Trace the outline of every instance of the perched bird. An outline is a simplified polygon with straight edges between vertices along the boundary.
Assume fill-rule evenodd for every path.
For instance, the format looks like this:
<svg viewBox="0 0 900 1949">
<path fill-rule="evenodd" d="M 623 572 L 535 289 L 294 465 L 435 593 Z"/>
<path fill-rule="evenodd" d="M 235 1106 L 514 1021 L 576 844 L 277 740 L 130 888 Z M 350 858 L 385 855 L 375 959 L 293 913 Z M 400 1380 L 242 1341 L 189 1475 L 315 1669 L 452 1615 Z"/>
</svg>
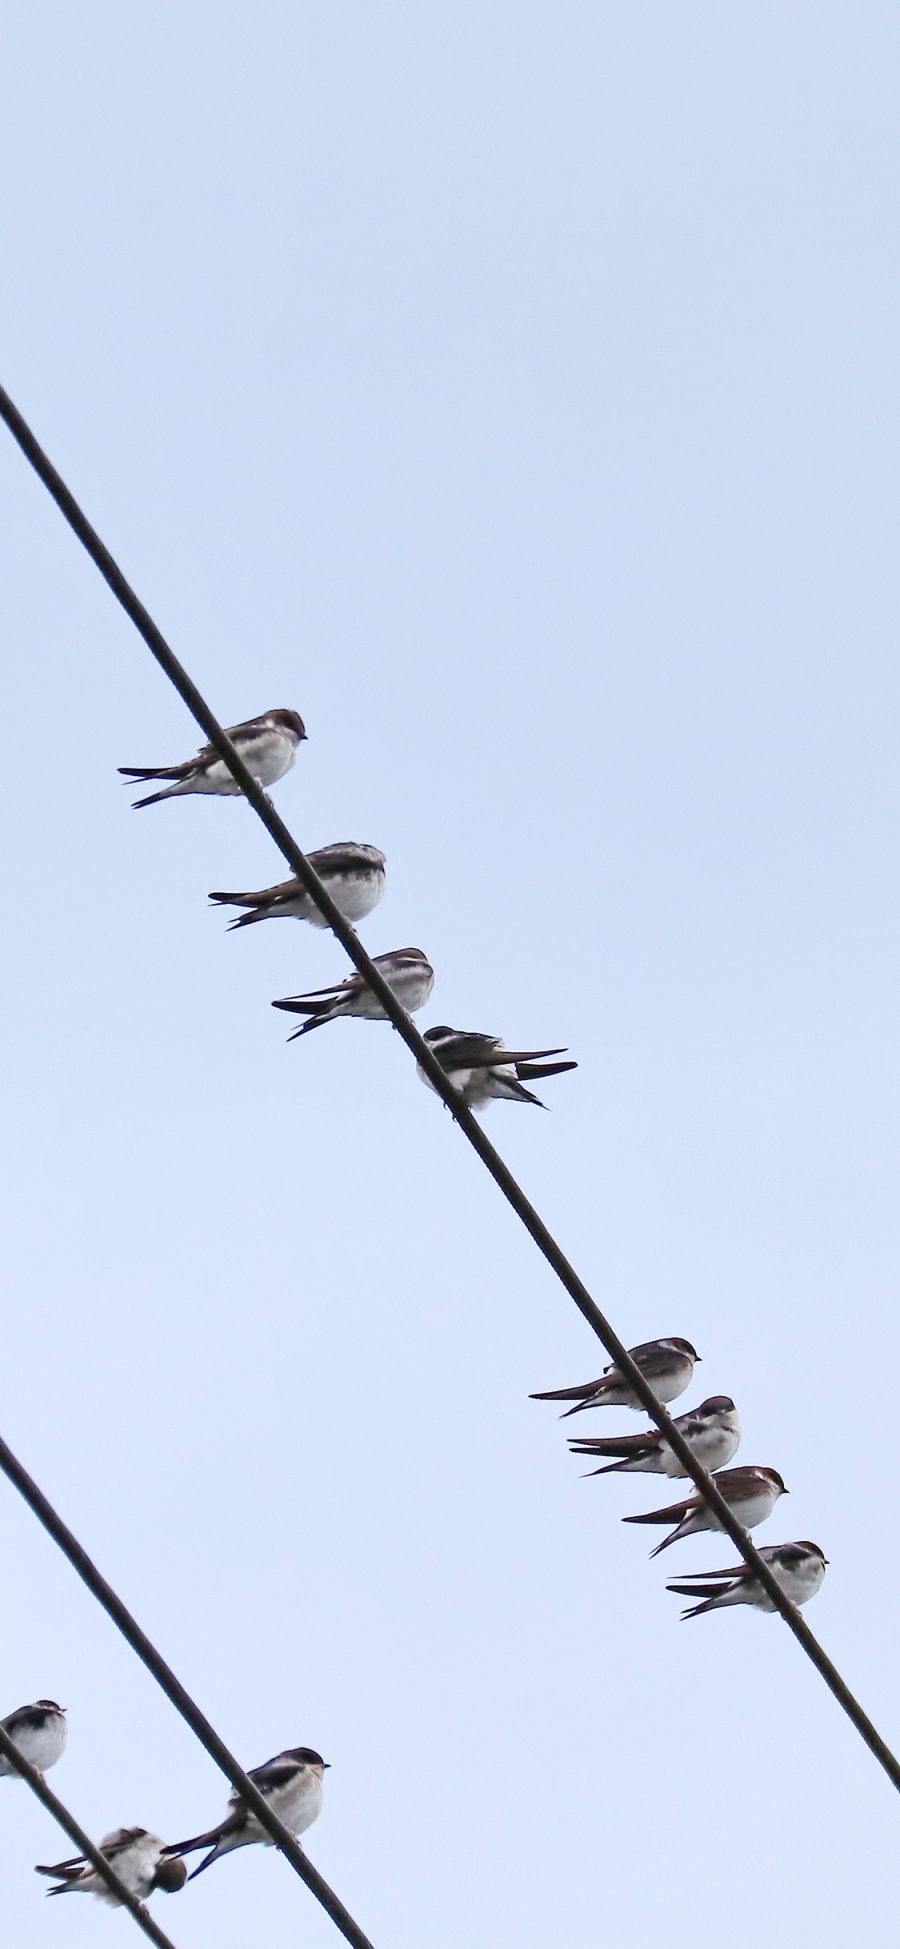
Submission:
<svg viewBox="0 0 900 1949">
<path fill-rule="evenodd" d="M 721 1471 L 713 1476 L 716 1486 L 744 1528 L 750 1530 L 768 1518 L 780 1496 L 788 1492 L 779 1473 L 769 1468 L 746 1466 Z M 666 1508 L 621 1519 L 628 1524 L 658 1524 L 674 1522 L 677 1527 L 650 1553 L 653 1558 L 678 1540 L 706 1530 L 720 1530 L 722 1526 L 718 1517 L 702 1495 L 698 1494 L 689 1499 Z"/>
<path fill-rule="evenodd" d="M 740 1604 L 748 1604 L 771 1613 L 777 1608 L 747 1563 L 739 1563 L 724 1570 L 706 1573 L 668 1584 L 666 1588 L 676 1594 L 704 1600 L 685 1610 L 681 1616 L 686 1619 L 714 1609 Z M 801 1607 L 816 1594 L 823 1580 L 828 1561 L 818 1546 L 807 1540 L 762 1548 L 759 1555 L 769 1564 L 788 1600 Z"/>
<path fill-rule="evenodd" d="M 714 1396 L 675 1420 L 675 1425 L 699 1462 L 710 1471 L 729 1464 L 740 1443 L 740 1420 L 731 1397 Z M 641 1434 L 610 1438 L 588 1437 L 570 1441 L 570 1448 L 575 1454 L 609 1456 L 619 1458 L 590 1473 L 625 1472 L 652 1472 L 680 1478 L 687 1473 L 660 1431 L 653 1426 Z"/>
<path fill-rule="evenodd" d="M 552 1063 L 543 1059 L 565 1053 L 560 1048 L 524 1052 L 507 1050 L 500 1038 L 473 1032 L 459 1032 L 441 1024 L 426 1031 L 425 1037 L 452 1084 L 472 1110 L 482 1108 L 492 1099 L 498 1098 L 544 1106 L 539 1098 L 523 1086 L 526 1080 L 536 1080 L 572 1070 L 578 1066 L 575 1061 Z M 434 1088 L 419 1065 L 417 1072 L 421 1080 Z"/>
<path fill-rule="evenodd" d="M 340 842 L 309 853 L 309 860 L 345 919 L 354 922 L 367 916 L 379 902 L 384 892 L 386 856 L 373 846 L 351 842 Z M 231 923 L 230 931 L 273 917 L 294 917 L 324 928 L 328 923 L 297 876 L 282 883 L 254 892 L 211 892 L 209 898 L 213 903 L 243 907 L 249 910 Z"/>
<path fill-rule="evenodd" d="M 139 1827 L 129 1829 L 119 1828 L 105 1836 L 99 1845 L 99 1849 L 133 1896 L 142 1901 L 157 1889 L 176 1893 L 187 1880 L 187 1868 L 179 1858 L 165 1858 L 163 1843 L 159 1837 Z M 36 1866 L 35 1873 L 58 1878 L 58 1885 L 46 1891 L 49 1896 L 76 1891 L 91 1893 L 112 1906 L 121 1906 L 120 1899 L 106 1883 L 90 1861 L 83 1856 L 76 1856 L 52 1866 Z"/>
<path fill-rule="evenodd" d="M 678 1337 L 669 1337 L 638 1345 L 629 1350 L 631 1357 L 659 1400 L 665 1405 L 680 1396 L 690 1384 L 695 1364 L 701 1359 L 689 1341 Z M 615 1363 L 609 1363 L 598 1380 L 581 1385 L 532 1394 L 529 1398 L 542 1401 L 572 1401 L 575 1405 L 567 1409 L 561 1418 L 601 1405 L 624 1407 L 643 1412 L 643 1404 L 639 1401 Z"/>
<path fill-rule="evenodd" d="M 23 1758 L 43 1774 L 58 1762 L 65 1748 L 67 1735 L 65 1710 L 49 1699 L 41 1699 L 33 1704 L 21 1707 L 4 1718 L 0 1724 Z M 0 1754 L 0 1775 L 19 1777 L 10 1761 Z"/>
<path fill-rule="evenodd" d="M 301 1747 L 287 1750 L 249 1773 L 249 1777 L 265 1797 L 273 1812 L 293 1834 L 299 1836 L 314 1822 L 320 1812 L 323 1787 L 323 1775 L 328 1765 L 315 1750 Z M 224 1853 L 254 1842 L 272 1845 L 271 1837 L 248 1809 L 239 1792 L 234 1791 L 229 1800 L 229 1813 L 220 1825 L 192 1839 L 166 1848 L 166 1854 L 179 1856 L 208 1846 L 211 1850 L 188 1879 L 194 1879 Z"/>
<path fill-rule="evenodd" d="M 386 1020 L 384 1011 L 362 974 L 356 972 L 338 984 L 302 995 L 274 1001 L 272 1007 L 309 1018 L 287 1040 L 294 1040 L 316 1028 L 342 1017 L 356 1017 L 372 1020 Z M 415 948 L 407 948 L 376 956 L 374 962 L 402 1006 L 412 1015 L 425 1004 L 434 986 L 434 972 L 422 951 Z"/>
<path fill-rule="evenodd" d="M 281 778 L 294 763 L 298 746 L 307 736 L 302 719 L 294 710 L 277 709 L 229 728 L 227 734 L 250 771 L 261 786 L 269 786 Z M 118 772 L 134 781 L 151 780 L 172 780 L 166 788 L 134 802 L 134 810 L 170 797 L 189 794 L 238 795 L 241 789 L 212 745 L 203 745 L 195 758 L 173 766 L 153 768 L 120 767 Z"/>
</svg>

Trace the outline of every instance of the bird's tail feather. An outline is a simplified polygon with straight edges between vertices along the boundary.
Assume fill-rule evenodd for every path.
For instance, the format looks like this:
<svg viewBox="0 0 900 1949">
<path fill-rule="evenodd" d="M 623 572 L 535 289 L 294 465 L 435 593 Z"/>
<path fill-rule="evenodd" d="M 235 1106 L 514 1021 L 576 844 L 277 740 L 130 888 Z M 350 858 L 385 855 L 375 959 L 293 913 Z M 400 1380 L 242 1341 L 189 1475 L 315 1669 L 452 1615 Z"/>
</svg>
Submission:
<svg viewBox="0 0 900 1949">
<path fill-rule="evenodd" d="M 324 1025 L 333 1018 L 326 1010 L 311 1016 L 287 1038 L 288 1042 L 298 1039 L 313 1030 Z"/>
<path fill-rule="evenodd" d="M 145 807 L 177 795 L 181 795 L 181 784 L 176 784 L 132 802 L 132 809 L 141 809 Z"/>
<path fill-rule="evenodd" d="M 198 1836 L 179 1843 L 168 1844 L 163 1850 L 164 1856 L 181 1856 L 199 1849 L 217 1844 L 221 1837 L 221 1829 L 217 1827 Z"/>
<path fill-rule="evenodd" d="M 190 767 L 183 764 L 173 766 L 153 768 L 117 767 L 119 775 L 136 781 L 151 780 L 179 780 L 183 779 Z"/>
<path fill-rule="evenodd" d="M 528 1397 L 533 1400 L 548 1401 L 573 1401 L 580 1405 L 585 1399 L 589 1392 L 597 1384 L 589 1384 L 533 1393 Z M 569 1413 L 577 1411 L 574 1409 L 568 1409 Z"/>
<path fill-rule="evenodd" d="M 579 1065 L 574 1059 L 563 1062 L 553 1063 L 518 1063 L 518 1076 L 520 1080 L 538 1080 L 573 1070 Z"/>
<path fill-rule="evenodd" d="M 687 1505 L 683 1503 L 662 1509 L 622 1518 L 623 1522 L 630 1524 L 663 1524 L 680 1522 L 686 1512 Z"/>
</svg>

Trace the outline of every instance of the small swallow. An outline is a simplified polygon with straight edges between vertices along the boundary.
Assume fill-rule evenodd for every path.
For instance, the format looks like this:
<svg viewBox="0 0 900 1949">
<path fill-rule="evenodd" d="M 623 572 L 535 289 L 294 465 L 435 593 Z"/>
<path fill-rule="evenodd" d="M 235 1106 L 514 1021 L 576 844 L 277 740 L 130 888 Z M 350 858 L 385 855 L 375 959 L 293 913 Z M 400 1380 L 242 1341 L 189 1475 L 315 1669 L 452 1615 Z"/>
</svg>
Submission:
<svg viewBox="0 0 900 1949">
<path fill-rule="evenodd" d="M 19 1708 L 0 1721 L 4 1730 L 23 1758 L 43 1774 L 56 1764 L 64 1750 L 67 1738 L 66 1711 L 53 1701 L 41 1698 L 33 1704 Z M 0 1775 L 18 1777 L 13 1766 L 4 1756 L 0 1756 Z"/>
<path fill-rule="evenodd" d="M 710 1471 L 728 1465 L 740 1444 L 740 1420 L 731 1397 L 714 1396 L 675 1420 L 675 1424 L 698 1461 Z M 568 1443 L 573 1453 L 589 1456 L 600 1455 L 620 1458 L 589 1473 L 628 1472 L 647 1472 L 664 1474 L 670 1477 L 683 1477 L 687 1473 L 660 1431 L 653 1426 L 641 1434 L 613 1438 L 587 1437 Z"/>
<path fill-rule="evenodd" d="M 269 786 L 281 778 L 293 765 L 299 745 L 307 736 L 302 719 L 294 710 L 277 709 L 229 728 L 227 732 L 242 759 L 261 787 Z M 172 784 L 135 802 L 135 810 L 174 796 L 192 794 L 239 795 L 240 789 L 212 745 L 203 745 L 195 758 L 173 766 L 153 768 L 120 767 L 118 772 L 134 781 L 153 780 L 173 780 Z"/>
<path fill-rule="evenodd" d="M 323 1788 L 323 1775 L 328 1765 L 315 1750 L 301 1747 L 287 1750 L 249 1773 L 250 1778 L 265 1797 L 273 1811 L 293 1835 L 299 1836 L 314 1822 L 320 1812 Z M 166 1848 L 165 1854 L 179 1856 L 208 1846 L 210 1851 L 188 1879 L 194 1879 L 224 1853 L 254 1842 L 272 1845 L 271 1837 L 247 1808 L 240 1794 L 234 1791 L 229 1800 L 229 1813 L 220 1825 L 199 1836 Z"/>
<path fill-rule="evenodd" d="M 552 1063 L 543 1059 L 565 1053 L 560 1048 L 524 1052 L 507 1050 L 499 1037 L 460 1031 L 441 1025 L 425 1031 L 425 1038 L 453 1085 L 470 1109 L 480 1109 L 493 1099 L 504 1099 L 546 1107 L 539 1098 L 523 1086 L 525 1080 L 535 1080 L 572 1070 L 578 1066 L 575 1061 Z M 416 1071 L 422 1081 L 434 1088 L 419 1065 Z"/>
<path fill-rule="evenodd" d="M 273 1001 L 272 1007 L 309 1017 L 287 1040 L 294 1040 L 325 1024 L 342 1017 L 356 1017 L 371 1020 L 387 1020 L 383 1009 L 361 974 L 356 972 L 342 982 L 304 995 Z M 417 1012 L 428 999 L 434 985 L 435 973 L 420 949 L 406 948 L 375 957 L 374 964 L 381 972 L 400 1004 L 411 1014 Z"/>
<path fill-rule="evenodd" d="M 746 1563 L 740 1563 L 721 1571 L 709 1572 L 668 1584 L 667 1589 L 678 1595 L 704 1599 L 681 1613 L 684 1620 L 714 1609 L 740 1604 L 748 1604 L 772 1614 L 777 1608 Z M 773 1571 L 787 1598 L 797 1606 L 802 1606 L 816 1594 L 823 1580 L 828 1561 L 819 1547 L 807 1540 L 762 1548 L 759 1553 Z"/>
<path fill-rule="evenodd" d="M 166 1892 L 177 1892 L 187 1880 L 187 1869 L 179 1858 L 165 1858 L 163 1843 L 159 1837 L 139 1827 L 129 1829 L 119 1828 L 105 1836 L 99 1845 L 99 1849 L 133 1896 L 142 1902 L 158 1888 Z M 121 1905 L 119 1897 L 109 1888 L 91 1862 L 83 1856 L 76 1856 L 52 1866 L 36 1866 L 35 1873 L 57 1878 L 58 1885 L 45 1891 L 50 1897 L 66 1892 L 87 1892 L 114 1907 Z"/>
<path fill-rule="evenodd" d="M 373 846 L 351 842 L 340 842 L 309 853 L 309 860 L 345 919 L 354 922 L 368 916 L 383 896 L 385 880 L 385 856 Z M 250 910 L 231 923 L 229 931 L 273 917 L 294 917 L 324 929 L 329 925 L 297 876 L 275 886 L 248 893 L 215 891 L 208 896 L 213 903 L 243 907 Z"/>
<path fill-rule="evenodd" d="M 630 1349 L 629 1354 L 661 1403 L 667 1404 L 682 1394 L 692 1380 L 695 1364 L 701 1359 L 689 1341 L 678 1337 L 668 1337 L 641 1344 Z M 631 1408 L 641 1413 L 645 1410 L 615 1363 L 609 1363 L 598 1380 L 581 1385 L 532 1394 L 529 1399 L 544 1401 L 573 1401 L 575 1405 L 567 1409 L 561 1419 L 599 1405 Z"/>
<path fill-rule="evenodd" d="M 716 1486 L 744 1528 L 750 1530 L 768 1519 L 779 1497 L 788 1492 L 779 1473 L 769 1468 L 746 1466 L 721 1471 L 713 1476 Z M 722 1524 L 703 1496 L 697 1495 L 667 1508 L 621 1519 L 628 1524 L 658 1524 L 674 1522 L 677 1527 L 649 1553 L 653 1558 L 678 1540 L 706 1530 L 721 1530 Z"/>
</svg>

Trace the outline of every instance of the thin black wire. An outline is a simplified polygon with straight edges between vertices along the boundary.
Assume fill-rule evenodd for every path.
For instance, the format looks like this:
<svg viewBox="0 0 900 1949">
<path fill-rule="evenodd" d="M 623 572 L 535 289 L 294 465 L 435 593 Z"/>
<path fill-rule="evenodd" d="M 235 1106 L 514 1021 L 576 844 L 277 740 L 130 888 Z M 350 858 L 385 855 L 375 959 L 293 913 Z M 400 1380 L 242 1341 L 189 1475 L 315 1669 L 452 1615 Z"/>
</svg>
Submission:
<svg viewBox="0 0 900 1949">
<path fill-rule="evenodd" d="M 709 1473 L 695 1457 L 664 1405 L 659 1400 L 550 1232 L 469 1109 L 452 1086 L 437 1059 L 344 917 L 195 685 L 171 649 L 6 392 L 0 386 L 0 416 L 128 616 L 220 757 L 362 976 L 568 1294 L 626 1378 L 631 1389 L 713 1511 L 717 1519 L 874 1756 L 900 1792 L 900 1763 L 877 1731 L 738 1520 Z"/>
<path fill-rule="evenodd" d="M 80 1543 L 5 1442 L 0 1437 L 0 1468 L 65 1556 L 217 1764 L 354 1949 L 372 1949 L 371 1942 L 309 1860 L 296 1839 L 272 1811 L 271 1807 L 87 1554 Z"/>
<path fill-rule="evenodd" d="M 133 1917 L 147 1938 L 157 1945 L 157 1949 L 176 1949 L 171 1940 L 159 1927 L 143 1905 L 130 1891 L 113 1867 L 46 1783 L 43 1775 L 24 1758 L 0 1724 L 0 1755 L 10 1763 L 84 1856 L 89 1860 L 112 1892 Z"/>
</svg>

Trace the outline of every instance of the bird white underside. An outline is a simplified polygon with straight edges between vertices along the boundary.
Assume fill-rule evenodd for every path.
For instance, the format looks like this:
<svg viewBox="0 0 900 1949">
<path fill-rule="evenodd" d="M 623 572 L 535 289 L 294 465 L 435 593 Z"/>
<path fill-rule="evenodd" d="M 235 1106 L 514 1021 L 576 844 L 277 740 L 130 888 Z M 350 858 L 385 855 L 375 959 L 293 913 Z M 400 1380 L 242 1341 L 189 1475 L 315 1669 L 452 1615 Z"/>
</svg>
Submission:
<svg viewBox="0 0 900 1949">
<path fill-rule="evenodd" d="M 689 1438 L 689 1445 L 695 1457 L 710 1471 L 726 1466 L 737 1451 L 740 1441 L 740 1431 L 727 1428 L 704 1431 L 701 1435 Z M 683 1478 L 687 1473 L 667 1444 L 663 1443 L 652 1455 L 625 1463 L 625 1468 L 620 1472 L 649 1472 L 663 1474 L 671 1478 Z"/>
<path fill-rule="evenodd" d="M 299 1836 L 312 1825 L 320 1813 L 322 1798 L 322 1781 L 314 1776 L 306 1775 L 297 1785 L 281 1788 L 265 1796 L 272 1811 L 295 1836 Z M 273 1845 L 272 1838 L 252 1815 L 240 1831 L 240 1838 L 222 1840 L 222 1850 L 252 1842 Z"/>
<path fill-rule="evenodd" d="M 282 733 L 266 732 L 252 739 L 239 740 L 237 748 L 247 767 L 262 786 L 267 786 L 279 780 L 296 761 L 296 743 Z M 199 772 L 190 772 L 178 789 L 183 792 L 200 794 L 237 795 L 241 790 L 222 760 L 218 759 Z"/>
<path fill-rule="evenodd" d="M 425 976 L 417 972 L 389 978 L 389 986 L 402 1007 L 409 1013 L 416 1013 L 428 999 L 434 984 L 434 975 Z M 345 1016 L 370 1020 L 387 1020 L 381 1005 L 370 988 L 364 986 L 350 994 L 342 995 L 336 993 L 331 1017 Z"/>
<path fill-rule="evenodd" d="M 30 1729 L 17 1731 L 13 1736 L 13 1742 L 22 1757 L 41 1772 L 46 1772 L 59 1760 L 65 1747 L 67 1735 L 67 1727 L 64 1719 L 51 1721 L 48 1726 L 35 1731 Z M 0 1757 L 0 1775 L 14 1774 L 15 1770 L 8 1761 Z"/>
<path fill-rule="evenodd" d="M 110 1864 L 132 1894 L 143 1902 L 151 1892 L 154 1878 L 162 1850 L 162 1843 L 158 1836 L 149 1835 L 115 1852 L 110 1859 Z M 111 1906 L 121 1906 L 118 1898 L 92 1867 L 85 1874 L 69 1884 L 70 1890 L 91 1893 Z M 101 1852 L 105 1852 L 112 1837 L 108 1836 L 100 1843 Z"/>
<path fill-rule="evenodd" d="M 678 1398 L 689 1385 L 694 1369 L 686 1363 L 684 1369 L 663 1378 L 645 1376 L 656 1398 L 665 1405 Z M 589 1405 L 604 1405 L 625 1407 L 642 1414 L 646 1413 L 643 1403 L 639 1402 L 624 1382 L 618 1381 L 610 1386 L 609 1391 L 599 1391 Z"/>
<path fill-rule="evenodd" d="M 491 1100 L 502 1099 L 520 1101 L 515 1065 L 500 1065 L 490 1068 L 481 1066 L 455 1069 L 447 1073 L 448 1081 L 457 1092 L 463 1095 L 469 1106 L 474 1109 L 482 1107 Z M 418 1072 L 422 1080 L 433 1090 L 434 1086 L 421 1068 Z M 440 1060 L 440 1053 L 436 1049 L 435 1053 Z"/>
<path fill-rule="evenodd" d="M 812 1559 L 798 1570 L 784 1571 L 774 1564 L 770 1565 L 778 1581 L 789 1600 L 800 1606 L 809 1601 L 819 1588 L 824 1577 L 824 1566 L 819 1559 Z M 774 1613 L 776 1608 L 769 1596 L 751 1580 L 748 1585 L 743 1582 L 716 1598 L 714 1608 L 725 1607 L 743 1603 Z"/>
<path fill-rule="evenodd" d="M 368 872 L 335 876 L 320 874 L 323 884 L 345 919 L 354 922 L 367 916 L 379 902 L 384 892 L 384 872 Z M 327 928 L 329 924 L 306 892 L 274 903 L 269 910 L 269 917 L 292 917 L 307 921 L 320 928 Z"/>
<path fill-rule="evenodd" d="M 752 1529 L 768 1518 L 778 1497 L 774 1489 L 759 1490 L 753 1497 L 737 1501 L 726 1498 L 733 1513 L 745 1528 Z M 722 1526 L 716 1514 L 708 1505 L 704 1504 L 701 1508 L 690 1513 L 680 1526 L 679 1534 L 684 1537 L 707 1530 L 719 1530 Z"/>
</svg>

